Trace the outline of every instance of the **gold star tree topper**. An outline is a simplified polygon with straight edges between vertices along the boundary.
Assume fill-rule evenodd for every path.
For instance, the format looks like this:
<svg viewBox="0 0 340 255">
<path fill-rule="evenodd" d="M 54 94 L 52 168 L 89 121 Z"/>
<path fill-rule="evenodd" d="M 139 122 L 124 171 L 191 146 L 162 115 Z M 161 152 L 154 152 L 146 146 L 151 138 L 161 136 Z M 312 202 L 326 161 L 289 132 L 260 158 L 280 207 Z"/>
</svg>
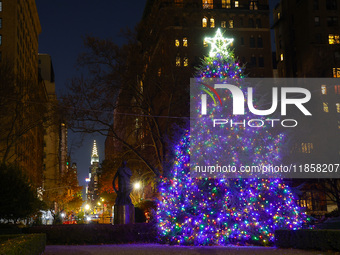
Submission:
<svg viewBox="0 0 340 255">
<path fill-rule="evenodd" d="M 215 35 L 216 36 L 212 38 L 210 37 L 205 38 L 205 41 L 211 44 L 211 49 L 209 53 L 209 56 L 212 57 L 216 56 L 218 54 L 226 56 L 228 56 L 228 46 L 232 43 L 234 39 L 232 38 L 225 38 L 223 37 L 221 32 L 220 29 L 218 29 Z"/>
</svg>

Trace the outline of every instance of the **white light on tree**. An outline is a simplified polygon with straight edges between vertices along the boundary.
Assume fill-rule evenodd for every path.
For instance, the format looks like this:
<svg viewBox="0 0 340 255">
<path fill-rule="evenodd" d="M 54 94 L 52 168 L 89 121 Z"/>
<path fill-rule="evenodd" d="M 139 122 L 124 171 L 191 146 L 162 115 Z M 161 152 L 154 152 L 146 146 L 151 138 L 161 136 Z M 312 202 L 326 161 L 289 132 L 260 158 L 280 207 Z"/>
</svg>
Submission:
<svg viewBox="0 0 340 255">
<path fill-rule="evenodd" d="M 217 31 L 215 35 L 215 37 L 211 38 L 212 37 L 207 37 L 206 36 L 205 41 L 211 44 L 211 52 L 210 50 L 209 55 L 210 57 L 214 57 L 218 54 L 225 56 L 228 56 L 228 48 L 229 46 L 233 41 L 235 39 L 231 38 L 225 38 L 223 37 L 221 32 L 220 29 L 217 29 Z"/>
</svg>

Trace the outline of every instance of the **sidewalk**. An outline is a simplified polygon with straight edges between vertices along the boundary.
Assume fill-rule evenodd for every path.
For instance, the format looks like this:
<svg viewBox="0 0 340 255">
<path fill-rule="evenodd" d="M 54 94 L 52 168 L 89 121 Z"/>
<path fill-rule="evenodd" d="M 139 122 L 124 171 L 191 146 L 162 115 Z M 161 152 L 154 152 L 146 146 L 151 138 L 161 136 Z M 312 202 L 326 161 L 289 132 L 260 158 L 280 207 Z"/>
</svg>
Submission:
<svg viewBox="0 0 340 255">
<path fill-rule="evenodd" d="M 243 254 L 250 255 L 301 255 L 334 254 L 334 252 L 308 251 L 293 249 L 279 249 L 271 247 L 256 247 L 252 246 L 250 247 L 228 246 L 224 247 L 216 246 L 202 247 L 180 246 L 174 246 L 155 244 L 126 244 L 122 245 L 88 245 L 80 246 L 48 245 L 43 255 L 120 255 L 118 254 L 127 255 L 144 255 L 151 254 L 160 255 L 167 254 L 171 255 L 184 254 L 189 254 L 191 255 L 196 254 L 203 255 L 207 254 L 220 255 L 237 255 Z"/>
</svg>

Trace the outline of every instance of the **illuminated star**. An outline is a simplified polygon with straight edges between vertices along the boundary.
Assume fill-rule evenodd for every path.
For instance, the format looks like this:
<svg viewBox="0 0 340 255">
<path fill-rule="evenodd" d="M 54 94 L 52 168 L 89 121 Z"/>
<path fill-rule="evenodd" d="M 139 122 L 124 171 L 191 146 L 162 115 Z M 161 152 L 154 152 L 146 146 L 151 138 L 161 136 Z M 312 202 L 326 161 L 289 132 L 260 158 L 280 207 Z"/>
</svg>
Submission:
<svg viewBox="0 0 340 255">
<path fill-rule="evenodd" d="M 205 41 L 209 43 L 211 43 L 211 50 L 209 54 L 210 57 L 214 57 L 218 54 L 222 55 L 226 57 L 228 56 L 228 46 L 232 43 L 234 39 L 232 38 L 225 38 L 223 37 L 221 32 L 219 28 L 216 33 L 215 37 L 211 38 L 209 37 L 205 38 Z"/>
</svg>

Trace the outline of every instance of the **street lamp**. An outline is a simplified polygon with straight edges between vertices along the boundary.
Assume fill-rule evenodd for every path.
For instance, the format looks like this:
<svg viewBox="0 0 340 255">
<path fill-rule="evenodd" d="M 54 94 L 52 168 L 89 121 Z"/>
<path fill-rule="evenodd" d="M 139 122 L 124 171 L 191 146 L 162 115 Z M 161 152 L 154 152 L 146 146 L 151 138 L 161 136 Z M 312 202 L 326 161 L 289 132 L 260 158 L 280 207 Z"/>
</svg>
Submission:
<svg viewBox="0 0 340 255">
<path fill-rule="evenodd" d="M 139 182 L 135 182 L 134 185 L 134 189 L 139 190 L 141 187 L 141 183 Z"/>
<path fill-rule="evenodd" d="M 85 205 L 85 210 L 89 210 L 90 209 L 90 205 L 88 204 Z"/>
</svg>

